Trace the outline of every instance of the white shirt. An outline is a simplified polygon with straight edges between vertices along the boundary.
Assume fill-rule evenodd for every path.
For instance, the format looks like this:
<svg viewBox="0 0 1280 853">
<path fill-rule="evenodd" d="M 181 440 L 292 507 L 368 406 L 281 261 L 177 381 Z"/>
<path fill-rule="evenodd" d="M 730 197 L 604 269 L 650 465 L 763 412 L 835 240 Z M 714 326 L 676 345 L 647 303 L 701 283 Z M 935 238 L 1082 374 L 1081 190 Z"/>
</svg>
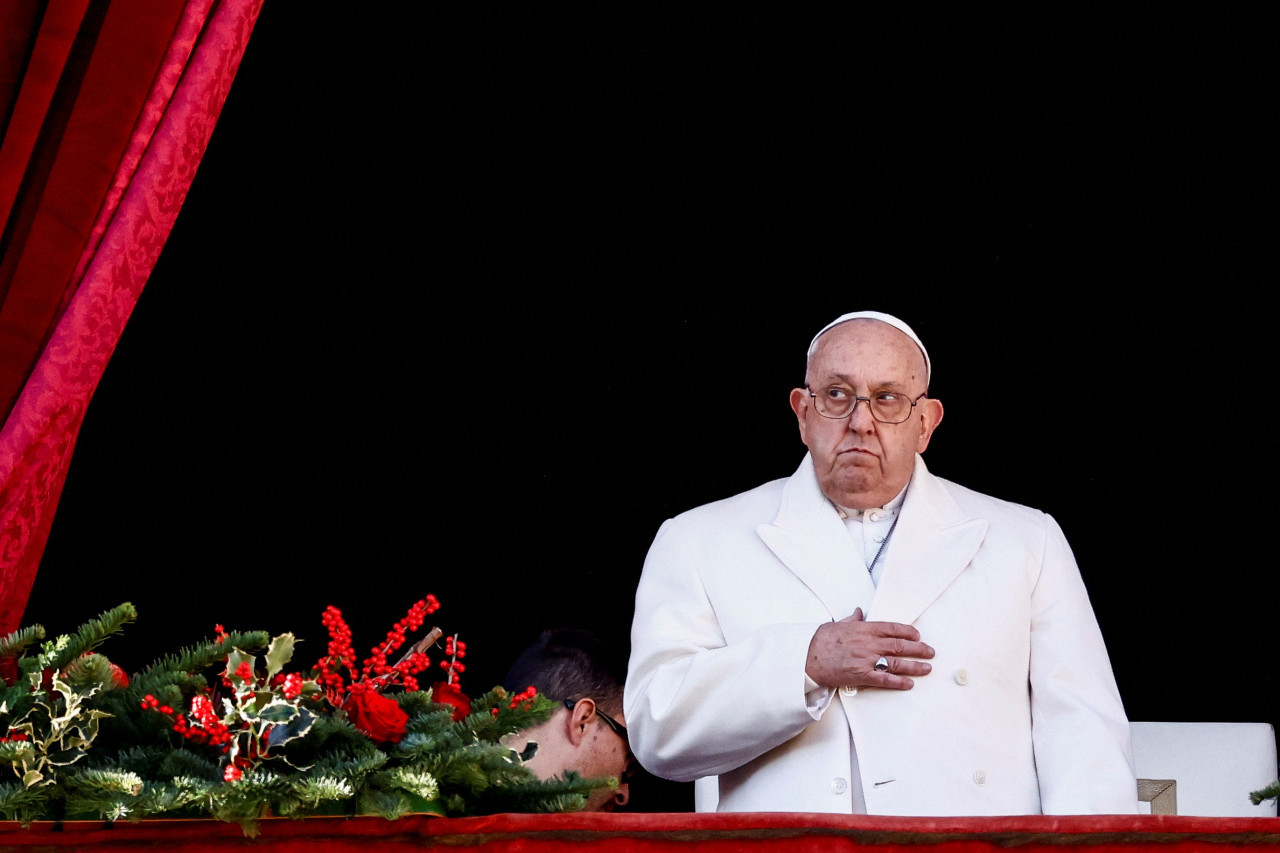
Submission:
<svg viewBox="0 0 1280 853">
<path fill-rule="evenodd" d="M 856 551 L 862 559 L 862 570 L 870 568 L 872 581 L 877 587 L 884 570 L 891 533 L 905 498 L 906 487 L 884 506 L 859 510 L 833 505 L 845 524 Z"/>
</svg>

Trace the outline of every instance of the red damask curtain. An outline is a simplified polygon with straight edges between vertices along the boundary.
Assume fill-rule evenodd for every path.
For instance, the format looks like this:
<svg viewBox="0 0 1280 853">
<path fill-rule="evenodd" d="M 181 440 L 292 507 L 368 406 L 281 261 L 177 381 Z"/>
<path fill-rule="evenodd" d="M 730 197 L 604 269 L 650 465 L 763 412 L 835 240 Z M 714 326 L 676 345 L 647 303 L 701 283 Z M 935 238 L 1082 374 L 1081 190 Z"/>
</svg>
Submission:
<svg viewBox="0 0 1280 853">
<path fill-rule="evenodd" d="M 261 7 L 262 0 L 3 0 L 0 4 L 0 248 L 0 558 L 0 634 L 18 628 L 48 535 L 86 407 L 171 229 L 201 159 Z"/>
</svg>

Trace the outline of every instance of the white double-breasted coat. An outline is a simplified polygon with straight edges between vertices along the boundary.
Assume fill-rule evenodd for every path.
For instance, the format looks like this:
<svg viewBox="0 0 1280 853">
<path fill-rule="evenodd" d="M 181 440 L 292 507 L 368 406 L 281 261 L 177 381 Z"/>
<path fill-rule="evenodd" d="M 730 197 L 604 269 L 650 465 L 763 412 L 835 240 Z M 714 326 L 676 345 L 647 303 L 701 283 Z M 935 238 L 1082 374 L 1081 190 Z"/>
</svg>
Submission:
<svg viewBox="0 0 1280 853">
<path fill-rule="evenodd" d="M 720 811 L 851 812 L 855 803 L 851 782 L 856 768 L 868 813 L 896 815 L 983 815 L 1053 813 L 1136 813 L 1138 806 L 1127 722 L 1102 637 L 1072 553 L 1057 523 L 1038 510 L 992 498 L 931 475 L 919 456 L 884 562 L 879 588 L 873 585 L 836 510 L 822 493 L 808 455 L 794 475 L 665 521 L 651 546 L 637 591 L 625 709 L 633 749 L 644 768 L 677 781 L 718 774 Z M 841 689 L 817 712 L 806 705 L 805 663 L 809 642 L 820 623 L 849 616 L 859 606 L 869 619 L 913 624 L 936 651 L 931 674 L 917 678 L 911 691 Z"/>
</svg>

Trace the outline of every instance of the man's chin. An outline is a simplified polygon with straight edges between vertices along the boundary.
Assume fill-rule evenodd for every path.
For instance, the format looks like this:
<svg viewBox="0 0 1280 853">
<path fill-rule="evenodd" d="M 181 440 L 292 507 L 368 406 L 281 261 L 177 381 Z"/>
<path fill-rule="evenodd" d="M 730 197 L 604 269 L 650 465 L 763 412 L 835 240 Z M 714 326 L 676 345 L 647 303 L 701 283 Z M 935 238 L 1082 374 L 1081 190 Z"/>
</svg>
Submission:
<svg viewBox="0 0 1280 853">
<path fill-rule="evenodd" d="M 821 484 L 824 493 L 834 501 L 844 506 L 853 506 L 852 501 L 865 498 L 877 492 L 882 485 L 880 478 L 871 476 L 871 472 L 864 469 L 847 470 L 839 472 L 827 482 Z"/>
<path fill-rule="evenodd" d="M 897 494 L 897 490 L 886 487 L 883 481 L 858 480 L 853 482 L 847 481 L 841 482 L 831 491 L 823 490 L 832 501 L 843 507 L 860 510 L 883 506 Z"/>
<path fill-rule="evenodd" d="M 617 804 L 616 800 L 614 796 L 614 792 L 610 791 L 607 796 L 597 800 L 595 796 L 589 797 L 587 802 L 583 809 L 584 812 L 611 812 L 616 810 Z"/>
</svg>

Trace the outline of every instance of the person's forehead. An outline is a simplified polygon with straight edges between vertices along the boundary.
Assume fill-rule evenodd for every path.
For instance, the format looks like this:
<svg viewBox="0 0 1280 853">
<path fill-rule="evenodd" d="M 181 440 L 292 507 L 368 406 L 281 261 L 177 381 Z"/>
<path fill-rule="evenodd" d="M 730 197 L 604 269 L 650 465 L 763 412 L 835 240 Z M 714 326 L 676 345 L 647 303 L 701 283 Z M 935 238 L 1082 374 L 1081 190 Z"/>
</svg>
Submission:
<svg viewBox="0 0 1280 853">
<path fill-rule="evenodd" d="M 845 314 L 828 324 L 813 337 L 808 350 L 808 363 L 811 365 L 819 345 L 834 333 L 847 330 L 851 326 L 857 329 L 869 329 L 868 335 L 887 329 L 898 332 L 912 343 L 914 352 L 918 353 L 922 360 L 926 386 L 930 383 L 932 376 L 931 360 L 923 342 L 911 327 L 895 316 L 874 311 L 856 311 Z M 888 339 L 894 340 L 890 332 Z"/>
<path fill-rule="evenodd" d="M 928 370 L 923 353 L 912 339 L 894 327 L 875 320 L 860 319 L 844 323 L 826 332 L 818 339 L 809 365 L 811 374 L 833 378 L 872 378 L 882 381 L 903 381 Z M 868 371 L 876 376 L 867 377 Z"/>
</svg>

